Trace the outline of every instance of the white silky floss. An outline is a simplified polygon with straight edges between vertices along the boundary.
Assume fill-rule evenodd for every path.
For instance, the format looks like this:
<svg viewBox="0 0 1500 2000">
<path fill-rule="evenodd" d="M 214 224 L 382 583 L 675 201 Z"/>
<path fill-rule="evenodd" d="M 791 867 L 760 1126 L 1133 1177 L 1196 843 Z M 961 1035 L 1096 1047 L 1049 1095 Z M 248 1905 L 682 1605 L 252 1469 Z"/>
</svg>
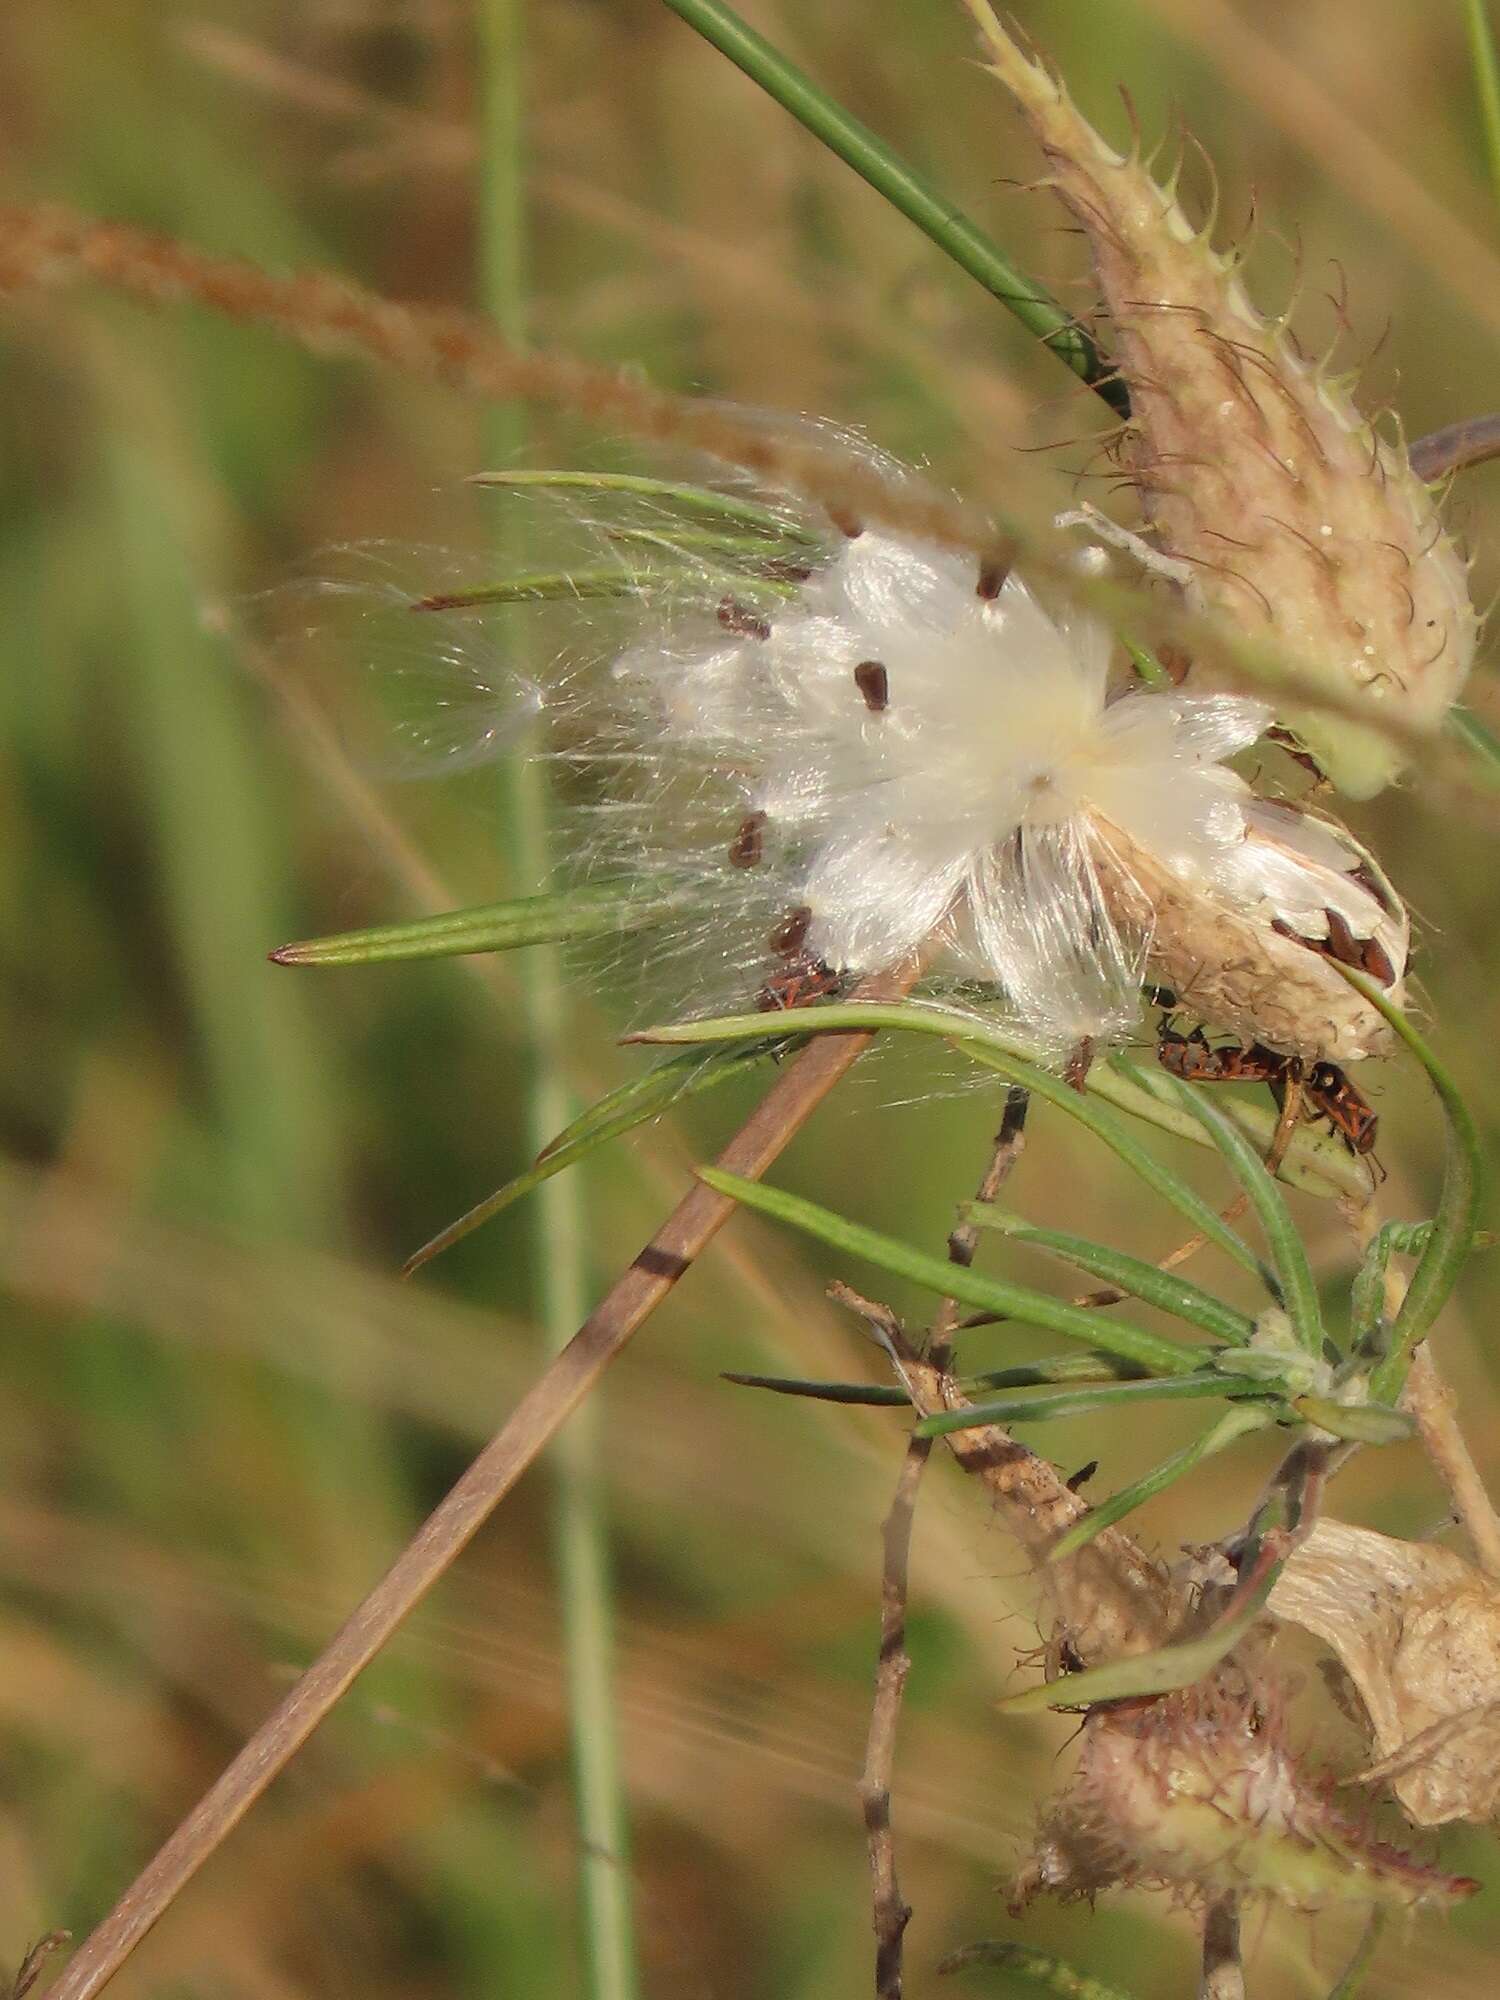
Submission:
<svg viewBox="0 0 1500 2000">
<path fill-rule="evenodd" d="M 804 951 L 837 972 L 862 973 L 889 966 L 925 943 L 936 968 L 993 985 L 1016 1025 L 1053 1058 L 1085 1039 L 1118 1038 L 1135 1022 L 1151 947 L 1153 894 L 1138 887 L 1147 875 L 1318 947 L 1331 897 L 1356 936 L 1373 936 L 1387 912 L 1360 879 L 1361 852 L 1324 822 L 1260 802 L 1223 760 L 1256 741 L 1271 715 L 1257 700 L 1162 690 L 1108 695 L 1111 633 L 1092 616 L 1050 614 L 1014 574 L 994 595 L 980 594 L 973 561 L 912 540 L 866 530 L 847 540 L 788 603 L 736 619 L 699 643 L 635 643 L 613 667 L 628 736 L 644 699 L 661 731 L 651 761 L 659 773 L 676 761 L 729 779 L 752 836 L 736 841 L 732 807 L 717 823 L 717 844 L 676 860 L 698 894 L 714 895 L 710 874 L 731 902 L 755 874 L 754 908 L 807 909 Z"/>
</svg>

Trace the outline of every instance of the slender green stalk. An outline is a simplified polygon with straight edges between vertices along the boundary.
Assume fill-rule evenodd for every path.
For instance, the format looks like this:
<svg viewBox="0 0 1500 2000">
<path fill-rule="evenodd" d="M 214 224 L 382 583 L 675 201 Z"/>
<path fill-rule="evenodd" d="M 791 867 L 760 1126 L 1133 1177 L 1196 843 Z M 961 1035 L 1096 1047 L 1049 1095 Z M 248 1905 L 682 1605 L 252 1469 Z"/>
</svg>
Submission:
<svg viewBox="0 0 1500 2000">
<path fill-rule="evenodd" d="M 1182 1103 L 1210 1134 L 1234 1172 L 1250 1202 L 1271 1251 L 1286 1312 L 1302 1346 L 1313 1355 L 1321 1354 L 1324 1339 L 1316 1284 L 1303 1240 L 1289 1211 L 1265 1165 L 1243 1134 L 1187 1082 L 1176 1082 Z"/>
<path fill-rule="evenodd" d="M 714 46 L 914 224 L 954 262 L 976 280 L 1120 415 L 1129 415 L 1128 395 L 1122 382 L 1075 317 L 1035 281 L 1015 269 L 997 244 L 960 213 L 929 181 L 833 99 L 720 0 L 664 0 L 671 10 Z"/>
<path fill-rule="evenodd" d="M 578 1412 L 553 1449 L 555 1556 L 560 1594 L 574 1782 L 587 1988 L 592 2000 L 634 2000 L 637 1986 L 626 1816 L 612 1683 L 611 1578 L 599 1472 L 597 1401 Z M 508 340 L 525 344 L 527 272 L 525 78 L 526 0 L 482 0 L 479 13 L 482 106 L 480 281 L 482 302 Z M 533 1150 L 540 1151 L 577 1111 L 566 1084 L 566 995 L 558 946 L 543 942 L 533 947 L 521 966 L 523 1018 L 533 1063 L 526 1120 Z M 538 1188 L 533 1218 L 538 1310 L 550 1348 L 561 1349 L 587 1314 L 586 1234 L 578 1182 L 560 1175 Z M 544 891 L 551 876 L 545 765 L 522 750 L 506 774 L 517 871 L 529 888 Z M 516 404 L 493 413 L 489 437 L 491 464 L 510 465 L 525 441 L 525 414 Z"/>
<path fill-rule="evenodd" d="M 1412 1352 L 1441 1312 L 1474 1248 L 1481 1197 L 1481 1155 L 1475 1122 L 1455 1081 L 1411 1023 L 1368 976 L 1340 964 L 1340 973 L 1375 1005 L 1422 1064 L 1446 1115 L 1447 1131 L 1442 1184 L 1438 1205 L 1409 1285 L 1390 1332 L 1390 1350 L 1369 1379 L 1372 1398 L 1382 1403 L 1395 1403 L 1404 1383 Z"/>
<path fill-rule="evenodd" d="M 1465 10 L 1482 135 L 1489 174 L 1496 197 L 1500 201 L 1500 67 L 1487 0 L 1465 0 Z"/>
</svg>

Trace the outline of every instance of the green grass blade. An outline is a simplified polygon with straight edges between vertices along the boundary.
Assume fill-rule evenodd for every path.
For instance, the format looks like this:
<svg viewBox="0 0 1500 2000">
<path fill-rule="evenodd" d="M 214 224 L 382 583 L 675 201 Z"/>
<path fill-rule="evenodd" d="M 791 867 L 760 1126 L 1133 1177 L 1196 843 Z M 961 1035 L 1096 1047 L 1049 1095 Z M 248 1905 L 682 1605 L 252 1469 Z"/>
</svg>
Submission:
<svg viewBox="0 0 1500 2000">
<path fill-rule="evenodd" d="M 1187 1447 L 1162 1462 L 1136 1481 L 1093 1506 L 1074 1526 L 1064 1532 L 1049 1552 L 1048 1561 L 1057 1561 L 1073 1554 L 1102 1532 L 1194 1470 L 1203 1460 L 1226 1448 L 1240 1437 L 1275 1422 L 1275 1412 L 1263 1405 L 1246 1405 L 1229 1410 Z"/>
<path fill-rule="evenodd" d="M 891 1028 L 931 1035 L 949 1041 L 978 1062 L 1026 1088 L 1085 1125 L 1159 1195 L 1242 1266 L 1265 1279 L 1265 1268 L 1247 1243 L 1222 1221 L 1217 1211 L 1169 1169 L 1158 1163 L 1090 1092 L 1078 1092 L 1019 1053 L 1017 1039 L 973 1016 L 919 1002 L 827 1004 L 798 1011 L 786 1024 L 786 1032 L 800 1034 L 847 1031 L 852 1028 Z M 749 1035 L 764 1017 L 751 1015 L 657 1026 L 630 1036 L 626 1040 L 667 1044 L 730 1041 Z"/>
<path fill-rule="evenodd" d="M 1186 1108 L 1206 1129 L 1244 1189 L 1264 1233 L 1277 1275 L 1283 1304 L 1300 1344 L 1311 1354 L 1322 1354 L 1324 1337 L 1317 1287 L 1302 1237 L 1266 1165 L 1238 1128 L 1188 1083 L 1170 1078 Z"/>
<path fill-rule="evenodd" d="M 671 509 L 731 528 L 740 528 L 812 549 L 820 546 L 818 536 L 795 521 L 742 496 L 705 487 L 643 475 L 574 470 L 518 469 L 493 471 L 473 475 L 468 483 L 489 487 L 519 489 L 568 490 L 643 499 L 664 510 Z"/>
<path fill-rule="evenodd" d="M 1194 1284 L 1143 1260 L 1082 1238 L 1030 1224 L 1019 1216 L 990 1204 L 974 1202 L 967 1205 L 963 1214 L 976 1226 L 1004 1234 L 1012 1240 L 1040 1248 L 1108 1284 L 1237 1346 L 1249 1343 L 1255 1332 L 1254 1320 Z"/>
<path fill-rule="evenodd" d="M 1412 1350 L 1425 1335 L 1449 1297 L 1475 1246 L 1482 1185 L 1482 1170 L 1477 1129 L 1456 1082 L 1404 1014 L 1366 974 L 1332 960 L 1341 974 L 1379 1011 L 1421 1063 L 1446 1115 L 1447 1134 L 1442 1185 L 1437 1209 L 1411 1281 L 1391 1329 L 1389 1352 L 1371 1374 L 1371 1396 L 1381 1404 L 1397 1402 Z"/>
<path fill-rule="evenodd" d="M 1465 12 L 1483 144 L 1494 197 L 1500 202 L 1500 69 L 1489 11 L 1489 0 L 1465 0 Z"/>
<path fill-rule="evenodd" d="M 706 1184 L 750 1208 L 799 1229 L 838 1250 L 860 1258 L 935 1293 L 1019 1323 L 1045 1328 L 1137 1363 L 1153 1375 L 1180 1375 L 1209 1366 L 1213 1356 L 1205 1349 L 1176 1344 L 1147 1331 L 953 1263 L 851 1221 L 798 1196 L 712 1168 L 700 1167 L 697 1175 Z"/>
<path fill-rule="evenodd" d="M 1130 413 L 1125 387 L 1076 318 L 1036 282 L 1018 271 L 995 243 L 877 135 L 849 114 L 721 0 L 664 0 L 668 7 L 723 54 L 917 227 L 955 263 L 977 281 L 1121 416 Z"/>
<path fill-rule="evenodd" d="M 1242 1395 L 1265 1399 L 1270 1391 L 1265 1381 L 1236 1378 L 1212 1370 L 1172 1377 L 1056 1391 L 1042 1395 L 987 1398 L 960 1409 L 939 1412 L 922 1419 L 914 1427 L 917 1437 L 939 1437 L 989 1424 L 1063 1420 L 1096 1414 L 1100 1409 L 1166 1400 L 1189 1400 Z"/>
<path fill-rule="evenodd" d="M 589 2000 L 635 2000 L 639 1992 L 628 1809 L 615 1689 L 610 1528 L 598 1468 L 601 1445 L 596 1403 L 579 1411 L 549 1452 L 551 1536 L 562 1628 L 562 1653 L 579 1900 L 579 1986 Z M 536 79 L 530 58 L 531 0 L 479 0 L 473 21 L 478 74 L 477 274 L 479 302 L 514 348 L 523 349 L 530 339 L 531 272 L 528 103 Z M 568 1078 L 571 1030 L 568 983 L 557 939 L 546 939 L 524 959 L 516 972 L 528 1065 L 521 1090 L 531 1145 L 539 1149 L 568 1120 L 575 1104 Z M 530 1212 L 532 1301 L 546 1347 L 555 1354 L 587 1316 L 590 1232 L 577 1182 L 551 1179 Z M 554 879 L 549 765 L 523 744 L 502 768 L 502 797 L 517 882 L 547 890 Z M 529 442 L 529 419 L 520 404 L 490 412 L 486 441 L 492 462 L 512 463 Z M 523 570 L 528 557 L 524 520 L 499 523 L 494 542 L 499 570 Z M 492 1958 L 481 1985 L 508 1984 Z M 524 660 L 528 631 L 511 635 Z M 567 595 L 581 596 L 578 578 L 570 578 Z M 621 929 L 618 910 L 605 919 Z"/>
<path fill-rule="evenodd" d="M 647 928 L 670 906 L 671 896 L 648 881 L 602 884 L 473 907 L 406 922 L 291 943 L 268 954 L 276 964 L 337 966 L 426 959 L 509 950 L 536 944 L 579 941 Z"/>
<path fill-rule="evenodd" d="M 548 1144 L 530 1167 L 441 1230 L 410 1257 L 402 1267 L 402 1276 L 409 1277 L 519 1200 L 533 1193 L 558 1173 L 686 1099 L 720 1086 L 767 1058 L 776 1044 L 764 1039 L 758 1043 L 717 1049 L 708 1060 L 666 1062 L 599 1099 Z"/>
</svg>

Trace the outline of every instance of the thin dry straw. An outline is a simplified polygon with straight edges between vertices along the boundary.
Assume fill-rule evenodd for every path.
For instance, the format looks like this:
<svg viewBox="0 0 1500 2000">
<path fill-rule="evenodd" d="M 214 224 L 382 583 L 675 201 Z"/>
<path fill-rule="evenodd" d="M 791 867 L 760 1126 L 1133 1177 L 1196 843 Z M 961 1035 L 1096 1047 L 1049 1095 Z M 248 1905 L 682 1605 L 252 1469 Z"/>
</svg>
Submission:
<svg viewBox="0 0 1500 2000">
<path fill-rule="evenodd" d="M 735 1202 L 699 1184 L 690 1191 L 418 1531 L 401 1555 L 78 1950 L 50 1991 L 51 2000 L 86 2000 L 104 1987 L 178 1895 L 294 1756 L 530 1466 L 628 1342 L 735 1210 Z M 789 1065 L 720 1157 L 720 1166 L 750 1178 L 762 1176 L 874 1037 L 863 1032 L 819 1038 Z M 858 996 L 876 1002 L 900 997 L 915 981 L 919 968 L 913 960 L 899 970 L 865 982 Z"/>
<path fill-rule="evenodd" d="M 519 352 L 477 315 L 393 302 L 325 272 L 279 277 L 243 259 L 209 255 L 177 240 L 53 204 L 0 206 L 0 295 L 93 279 L 151 304 L 195 303 L 244 323 L 266 325 L 315 352 L 353 353 L 476 396 L 537 401 L 652 441 L 703 451 L 806 498 L 839 520 L 875 521 L 902 534 L 1007 563 L 1018 548 L 1018 528 L 913 479 L 897 480 L 864 458 L 737 418 L 720 406 L 653 388 L 639 379 L 563 355 Z M 1373 709 L 1358 689 L 1330 688 L 1270 647 L 1255 644 L 1216 621 L 1169 608 L 1163 601 L 1079 575 L 1071 560 L 1077 545 L 1032 529 L 1025 536 L 1028 565 L 1035 574 L 1054 576 L 1107 619 L 1148 625 L 1214 665 L 1222 678 L 1260 695 L 1270 690 L 1303 707 L 1354 718 L 1423 758 L 1426 775 L 1462 792 L 1478 811 L 1495 815 L 1496 797 L 1467 780 L 1468 761 L 1421 727 Z"/>
</svg>

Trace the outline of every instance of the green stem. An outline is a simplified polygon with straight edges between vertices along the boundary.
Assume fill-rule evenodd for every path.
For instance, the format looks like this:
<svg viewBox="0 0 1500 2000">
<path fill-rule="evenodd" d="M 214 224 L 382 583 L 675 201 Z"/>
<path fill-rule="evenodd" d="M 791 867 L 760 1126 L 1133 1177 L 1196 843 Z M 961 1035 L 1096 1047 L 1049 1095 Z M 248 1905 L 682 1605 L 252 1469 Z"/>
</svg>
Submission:
<svg viewBox="0 0 1500 2000">
<path fill-rule="evenodd" d="M 1487 0 L 1465 0 L 1465 9 L 1482 134 L 1489 173 L 1496 197 L 1500 200 L 1500 69 Z"/>
<path fill-rule="evenodd" d="M 1037 282 L 1018 271 L 994 242 L 954 207 L 926 178 L 838 104 L 720 0 L 664 0 L 668 7 L 725 56 L 918 228 L 954 262 L 976 280 L 1122 417 L 1130 413 L 1124 384 L 1074 317 Z"/>
<path fill-rule="evenodd" d="M 553 1450 L 553 1533 L 563 1632 L 588 1991 L 592 2000 L 633 2000 L 638 1990 L 628 1855 L 628 1833 L 614 1700 L 610 1562 L 600 1483 L 597 1401 L 575 1415 Z M 528 274 L 525 83 L 526 0 L 483 0 L 478 14 L 483 84 L 479 259 L 482 302 L 504 335 L 519 347 L 525 343 Z M 522 1013 L 533 1065 L 525 1115 L 532 1149 L 538 1152 L 577 1112 L 565 1080 L 566 994 L 557 944 L 540 943 L 521 964 Z M 564 1175 L 542 1185 L 533 1212 L 538 1314 L 550 1349 L 560 1349 L 588 1314 L 586 1235 L 578 1182 Z M 547 788 L 543 761 L 522 751 L 506 772 L 516 871 L 532 890 L 544 891 L 550 880 Z M 491 464 L 512 465 L 525 442 L 525 413 L 516 405 L 494 411 L 487 439 Z"/>
</svg>

